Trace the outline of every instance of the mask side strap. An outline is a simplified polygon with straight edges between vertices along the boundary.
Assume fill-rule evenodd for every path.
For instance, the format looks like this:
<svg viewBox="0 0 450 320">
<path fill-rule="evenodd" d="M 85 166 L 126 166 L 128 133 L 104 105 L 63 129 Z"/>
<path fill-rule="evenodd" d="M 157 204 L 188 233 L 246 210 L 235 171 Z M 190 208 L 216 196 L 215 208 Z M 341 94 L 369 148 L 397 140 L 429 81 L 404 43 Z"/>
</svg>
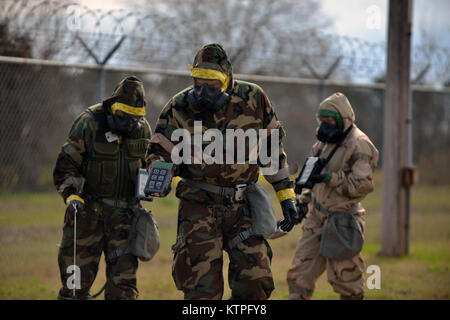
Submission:
<svg viewBox="0 0 450 320">
<path fill-rule="evenodd" d="M 345 131 L 343 136 L 342 137 L 337 143 L 335 147 L 331 152 L 329 155 L 326 159 L 326 163 L 328 163 L 336 151 L 340 146 L 345 139 L 349 132 L 352 130 L 353 126 L 354 125 L 352 125 Z"/>
<path fill-rule="evenodd" d="M 319 149 L 316 154 L 315 157 L 320 157 L 321 153 L 322 153 L 322 149 Z"/>
</svg>

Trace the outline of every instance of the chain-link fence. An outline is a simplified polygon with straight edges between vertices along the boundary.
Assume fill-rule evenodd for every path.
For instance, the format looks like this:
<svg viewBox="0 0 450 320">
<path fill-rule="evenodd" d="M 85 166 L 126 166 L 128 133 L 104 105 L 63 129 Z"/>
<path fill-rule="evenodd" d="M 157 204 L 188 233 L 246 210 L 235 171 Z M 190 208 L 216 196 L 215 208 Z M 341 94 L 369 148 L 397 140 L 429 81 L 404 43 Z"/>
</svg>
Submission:
<svg viewBox="0 0 450 320">
<path fill-rule="evenodd" d="M 52 171 L 58 154 L 76 116 L 89 106 L 99 102 L 98 88 L 101 71 L 98 66 L 71 64 L 25 59 L 21 60 L 2 57 L 0 64 L 0 142 L 2 149 L 0 156 L 0 189 L 10 191 L 27 190 L 32 191 L 52 189 Z M 315 113 L 321 94 L 326 96 L 338 90 L 347 95 L 356 112 L 356 123 L 373 141 L 382 152 L 383 120 L 383 84 L 359 86 L 348 83 L 325 82 L 322 89 L 319 81 L 313 80 L 242 75 L 237 75 L 238 78 L 254 82 L 263 86 L 287 132 L 286 148 L 290 162 L 301 162 L 310 152 L 316 126 Z M 414 162 L 420 166 L 422 181 L 437 183 L 450 180 L 450 171 L 447 165 L 450 158 L 450 90 L 419 87 L 413 87 L 413 132 Z M 133 74 L 143 79 L 149 104 L 147 116 L 153 129 L 160 111 L 170 97 L 192 83 L 188 73 L 168 70 L 132 69 L 104 67 L 104 96 L 109 96 L 117 82 L 127 75 Z"/>
<path fill-rule="evenodd" d="M 153 128 L 160 111 L 170 97 L 191 83 L 187 67 L 197 50 L 212 39 L 223 44 L 233 64 L 234 71 L 242 74 L 235 77 L 260 84 L 267 93 L 287 131 L 286 147 L 290 161 L 302 162 L 314 140 L 316 108 L 320 100 L 338 90 L 347 95 L 356 111 L 357 123 L 382 152 L 385 61 L 385 43 L 372 43 L 359 39 L 320 33 L 326 19 L 319 13 L 317 0 L 201 1 L 201 7 L 193 0 L 166 0 L 148 2 L 135 11 L 121 9 L 93 10 L 72 0 L 2 0 L 0 4 L 0 139 L 2 150 L 0 154 L 0 190 L 44 190 L 52 187 L 52 171 L 57 155 L 75 117 L 86 108 L 110 95 L 116 83 L 126 75 L 135 74 L 144 80 L 150 108 L 147 116 Z M 413 156 L 421 171 L 421 181 L 437 183 L 450 180 L 450 169 L 445 164 L 450 160 L 450 77 L 450 48 L 424 42 L 420 47 L 412 47 L 411 80 L 413 88 Z M 257 2 L 259 10 L 253 10 Z"/>
<path fill-rule="evenodd" d="M 29 44 L 28 50 L 31 57 L 76 62 L 91 62 L 100 63 L 117 43 L 124 41 L 107 63 L 111 65 L 142 66 L 158 68 L 185 69 L 195 53 L 206 42 L 217 41 L 224 45 L 236 69 L 242 73 L 300 77 L 324 78 L 334 65 L 333 71 L 328 77 L 368 83 L 382 80 L 385 75 L 385 61 L 386 43 L 366 41 L 362 39 L 323 33 L 319 21 L 327 19 L 319 15 L 317 0 L 296 1 L 292 0 L 256 0 L 242 1 L 232 0 L 202 1 L 200 6 L 196 0 L 156 0 L 136 7 L 134 11 L 122 9 L 103 10 L 99 9 L 93 10 L 73 0 L 2 0 L 0 4 L 0 25 L 8 29 L 9 34 Z M 430 40 L 412 48 L 411 80 L 440 86 L 449 81 L 450 61 L 450 49 Z M 11 46 L 0 34 L 0 45 Z M 259 7 L 260 15 L 254 13 L 254 7 Z"/>
</svg>

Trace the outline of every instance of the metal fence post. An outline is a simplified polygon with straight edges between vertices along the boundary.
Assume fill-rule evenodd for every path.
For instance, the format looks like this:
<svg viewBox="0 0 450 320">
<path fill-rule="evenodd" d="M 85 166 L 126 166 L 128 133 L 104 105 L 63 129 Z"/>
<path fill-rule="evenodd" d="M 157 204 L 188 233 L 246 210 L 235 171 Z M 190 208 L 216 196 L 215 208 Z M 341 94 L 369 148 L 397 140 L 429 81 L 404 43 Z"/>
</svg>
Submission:
<svg viewBox="0 0 450 320">
<path fill-rule="evenodd" d="M 412 0 L 390 0 L 389 5 L 389 22 L 387 55 L 388 53 L 385 99 L 383 150 L 383 173 L 382 210 L 381 254 L 391 256 L 408 254 L 409 215 L 408 217 L 409 197 L 409 190 L 411 183 L 406 183 L 407 175 L 411 176 L 411 172 L 408 167 L 408 154 L 407 150 L 410 137 L 409 136 L 408 117 L 410 110 L 410 86 L 410 57 Z"/>
<path fill-rule="evenodd" d="M 325 97 L 324 96 L 324 92 L 325 80 L 327 80 L 337 68 L 342 58 L 342 56 L 340 56 L 336 58 L 336 59 L 327 70 L 325 74 L 321 75 L 318 73 L 316 71 L 309 63 L 306 59 L 303 60 L 305 65 L 313 76 L 319 81 L 318 88 L 318 105 L 322 102 Z"/>
<path fill-rule="evenodd" d="M 82 45 L 88 53 L 95 61 L 100 67 L 98 84 L 99 96 L 99 101 L 103 101 L 104 97 L 105 77 L 105 68 L 104 68 L 106 64 L 116 51 L 119 49 L 126 37 L 124 34 L 121 38 L 107 54 L 103 60 L 101 61 L 98 57 L 89 47 L 78 34 L 76 34 L 76 38 L 80 41 Z"/>
</svg>

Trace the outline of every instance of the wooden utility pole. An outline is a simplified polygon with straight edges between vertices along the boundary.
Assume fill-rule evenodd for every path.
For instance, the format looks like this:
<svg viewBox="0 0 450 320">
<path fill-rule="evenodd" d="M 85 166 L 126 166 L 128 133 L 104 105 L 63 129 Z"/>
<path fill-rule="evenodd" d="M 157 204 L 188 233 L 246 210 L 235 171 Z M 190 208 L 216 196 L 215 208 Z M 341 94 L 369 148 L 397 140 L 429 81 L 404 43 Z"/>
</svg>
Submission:
<svg viewBox="0 0 450 320">
<path fill-rule="evenodd" d="M 408 253 L 409 205 L 409 189 L 412 183 L 410 164 L 411 160 L 408 156 L 408 145 L 411 145 L 408 134 L 408 126 L 412 124 L 408 113 L 411 101 L 410 88 L 410 52 L 412 9 L 412 0 L 389 0 L 389 7 L 388 45 L 387 50 L 387 73 L 385 90 L 384 111 L 383 164 L 382 220 L 381 241 L 381 254 L 391 256 L 403 255 Z"/>
</svg>

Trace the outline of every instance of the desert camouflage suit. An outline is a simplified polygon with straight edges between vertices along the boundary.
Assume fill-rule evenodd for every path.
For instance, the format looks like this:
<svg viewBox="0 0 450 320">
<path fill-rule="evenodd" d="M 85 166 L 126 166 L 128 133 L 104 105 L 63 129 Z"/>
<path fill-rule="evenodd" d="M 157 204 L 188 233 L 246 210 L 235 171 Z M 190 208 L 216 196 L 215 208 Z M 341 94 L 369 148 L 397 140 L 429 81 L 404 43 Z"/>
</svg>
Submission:
<svg viewBox="0 0 450 320">
<path fill-rule="evenodd" d="M 67 267 L 74 263 L 74 222 L 70 214 L 66 213 L 64 221 L 63 234 L 58 256 L 58 260 L 62 284 L 58 298 L 63 299 L 73 298 L 80 299 L 89 298 L 90 290 L 96 276 L 101 255 L 104 251 L 107 267 L 107 276 L 111 280 L 106 284 L 105 299 L 136 299 L 138 295 L 136 284 L 137 258 L 130 254 L 125 254 L 115 274 L 111 279 L 111 273 L 118 260 L 119 250 L 126 246 L 134 210 L 140 205 L 135 197 L 135 182 L 138 169 L 146 167 L 145 156 L 151 136 L 150 126 L 143 116 L 139 121 L 142 126 L 140 130 L 136 131 L 129 137 L 111 142 L 106 141 L 105 133 L 110 131 L 105 116 L 111 113 L 111 104 L 119 102 L 135 108 L 145 106 L 145 94 L 142 82 L 133 77 L 124 79 L 115 89 L 112 97 L 99 104 L 89 107 L 75 121 L 58 157 L 54 171 L 54 184 L 64 200 L 72 194 L 78 195 L 85 200 L 85 214 L 77 219 L 77 234 L 76 263 L 81 269 L 81 289 L 76 290 L 76 296 L 72 297 L 73 291 L 67 287 L 67 281 L 71 274 L 67 273 Z"/>
<path fill-rule="evenodd" d="M 180 181 L 176 189 L 176 195 L 179 199 L 177 239 L 172 248 L 174 253 L 173 270 L 173 278 L 178 289 L 183 291 L 185 299 L 222 299 L 224 283 L 222 271 L 224 250 L 228 253 L 230 261 L 228 271 L 229 285 L 232 290 L 231 299 L 268 299 L 274 287 L 270 266 L 272 255 L 271 248 L 262 236 L 252 236 L 229 250 L 226 244 L 242 231 L 251 227 L 252 223 L 248 206 L 244 201 L 240 201 L 190 186 Z M 264 129 L 270 125 L 281 131 L 279 145 L 279 164 L 281 169 L 287 167 L 287 159 L 283 149 L 282 139 L 284 135 L 282 128 L 264 91 L 257 85 L 242 81 L 233 80 L 231 65 L 223 48 L 215 43 L 203 47 L 195 56 L 193 67 L 205 68 L 221 71 L 229 76 L 229 84 L 226 90 L 230 99 L 216 112 L 201 111 L 187 99 L 192 86 L 185 89 L 173 97 L 162 110 L 151 143 L 148 162 L 162 159 L 171 163 L 170 144 L 171 136 L 175 129 L 182 128 L 189 130 L 192 137 L 194 131 L 194 121 L 202 121 L 202 133 L 211 128 L 220 130 L 225 137 L 225 129 Z M 256 182 L 260 173 L 258 164 L 250 164 L 247 157 L 245 164 L 183 164 L 178 167 L 177 176 L 220 186 L 233 187 L 238 184 Z M 287 177 L 273 183 L 276 191 L 287 188 L 292 188 L 292 183 Z"/>
<path fill-rule="evenodd" d="M 345 131 L 349 126 L 354 126 L 322 172 L 331 174 L 331 180 L 327 183 L 317 183 L 312 190 L 305 189 L 297 198 L 298 202 L 308 203 L 308 214 L 302 228 L 303 232 L 296 249 L 292 264 L 287 274 L 287 281 L 289 285 L 289 299 L 311 299 L 316 281 L 323 272 L 327 269 L 328 280 L 335 292 L 339 293 L 343 299 L 348 298 L 361 299 L 364 295 L 364 261 L 360 254 L 350 259 L 338 260 L 325 258 L 319 254 L 321 235 L 326 215 L 321 212 L 315 204 L 319 204 L 329 212 L 345 211 L 357 205 L 354 215 L 364 232 L 365 219 L 365 210 L 359 203 L 365 196 L 373 190 L 373 173 L 378 161 L 378 151 L 367 136 L 354 124 L 355 114 L 347 98 L 342 93 L 335 93 L 326 99 L 320 104 L 319 109 L 325 109 L 338 112 L 342 117 Z M 318 141 L 312 146 L 312 154 L 316 155 L 318 150 L 323 149 L 321 157 L 326 158 L 335 145 Z"/>
</svg>

